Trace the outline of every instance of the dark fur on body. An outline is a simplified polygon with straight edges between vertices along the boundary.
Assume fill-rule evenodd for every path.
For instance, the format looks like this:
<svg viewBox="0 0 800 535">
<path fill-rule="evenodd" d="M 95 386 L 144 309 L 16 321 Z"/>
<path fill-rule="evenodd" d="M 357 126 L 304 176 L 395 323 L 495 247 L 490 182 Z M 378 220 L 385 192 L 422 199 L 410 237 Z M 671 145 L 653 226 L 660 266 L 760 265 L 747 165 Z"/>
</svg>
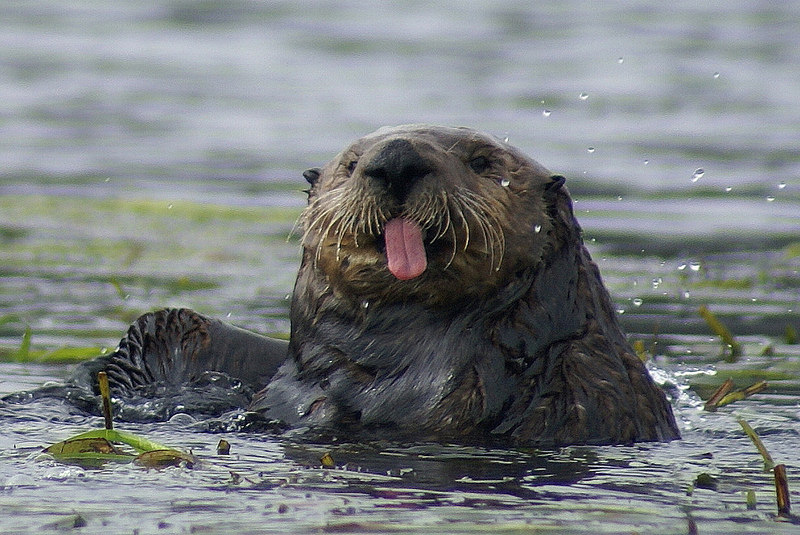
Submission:
<svg viewBox="0 0 800 535">
<path fill-rule="evenodd" d="M 521 446 L 670 440 L 679 436 L 669 403 L 631 348 L 619 326 L 609 296 L 583 242 L 563 180 L 507 144 L 469 129 L 411 125 L 380 130 L 355 142 L 322 169 L 308 170 L 309 204 L 302 218 L 304 251 L 291 306 L 291 335 L 287 355 L 285 346 L 186 311 L 164 311 L 143 316 L 126 337 L 146 340 L 104 359 L 115 366 L 119 384 L 165 379 L 182 380 L 204 368 L 224 371 L 268 384 L 254 399 L 249 409 L 290 425 L 346 433 L 360 432 L 423 438 L 504 437 Z M 428 266 L 422 274 L 406 281 L 394 277 L 387 268 L 382 225 L 396 216 L 413 220 L 422 230 Z M 160 370 L 131 381 L 144 368 Z M 197 329 L 197 320 L 214 328 Z"/>
<path fill-rule="evenodd" d="M 290 359 L 252 405 L 270 416 L 296 424 L 389 430 L 407 434 L 455 436 L 474 433 L 510 436 L 520 444 L 615 443 L 676 438 L 678 434 L 669 404 L 625 339 L 597 270 L 583 244 L 563 181 L 503 142 L 467 129 L 413 126 L 382 130 L 355 143 L 314 177 L 306 217 L 305 251 L 292 302 Z M 443 190 L 457 197 L 462 187 L 485 199 L 488 213 L 452 208 L 448 218 L 419 220 L 427 229 L 428 270 L 412 281 L 395 280 L 386 269 L 377 233 L 355 236 L 327 221 L 319 222 L 315 213 L 328 195 L 358 196 L 360 205 L 374 203 L 383 219 L 407 212 Z M 373 160 L 386 160 L 387 147 L 395 140 L 408 140 L 423 164 L 403 195 L 391 193 L 393 179 L 374 180 L 365 171 Z M 489 220 L 503 236 L 481 232 L 475 218 Z M 468 241 L 465 228 L 474 229 Z"/>
</svg>

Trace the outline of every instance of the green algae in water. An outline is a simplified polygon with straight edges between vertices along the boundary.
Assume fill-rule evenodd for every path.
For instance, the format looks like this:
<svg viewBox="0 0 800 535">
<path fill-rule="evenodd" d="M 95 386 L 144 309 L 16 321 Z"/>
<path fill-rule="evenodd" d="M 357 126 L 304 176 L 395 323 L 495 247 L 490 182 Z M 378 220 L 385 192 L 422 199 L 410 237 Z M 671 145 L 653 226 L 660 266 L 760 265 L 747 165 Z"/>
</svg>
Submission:
<svg viewBox="0 0 800 535">
<path fill-rule="evenodd" d="M 725 361 L 729 362 L 735 362 L 742 353 L 742 345 L 736 340 L 731 332 L 705 305 L 701 305 L 698 311 L 699 315 L 703 318 L 714 333 L 719 336 L 723 344 L 723 348 L 728 350 L 722 354 Z"/>
<path fill-rule="evenodd" d="M 794 345 L 798 344 L 798 335 L 797 331 L 793 325 L 786 325 L 784 332 L 784 340 L 787 345 Z"/>
<path fill-rule="evenodd" d="M 33 336 L 31 327 L 26 325 L 20 344 L 16 349 L 0 348 L 0 362 L 24 362 L 47 363 L 69 363 L 87 360 L 103 354 L 106 349 L 98 347 L 64 347 L 50 350 L 42 349 L 32 349 L 31 345 Z M 7 322 L 16 321 L 16 318 L 7 318 L 0 319 L 0 325 Z"/>
</svg>

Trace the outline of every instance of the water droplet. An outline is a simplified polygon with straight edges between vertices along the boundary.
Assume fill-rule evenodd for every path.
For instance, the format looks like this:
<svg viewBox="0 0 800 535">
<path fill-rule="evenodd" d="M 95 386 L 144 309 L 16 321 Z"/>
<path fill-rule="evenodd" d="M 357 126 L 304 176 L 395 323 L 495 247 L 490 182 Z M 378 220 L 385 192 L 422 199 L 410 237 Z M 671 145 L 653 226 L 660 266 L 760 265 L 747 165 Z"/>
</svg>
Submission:
<svg viewBox="0 0 800 535">
<path fill-rule="evenodd" d="M 617 311 L 617 313 L 621 315 L 625 313 L 625 309 L 623 308 L 618 308 Z"/>
<path fill-rule="evenodd" d="M 588 99 L 589 94 L 585 92 L 581 92 L 579 96 L 580 100 L 584 100 L 584 101 Z"/>
<path fill-rule="evenodd" d="M 705 173 L 704 169 L 700 168 L 697 168 L 694 172 L 691 180 L 692 182 L 696 182 L 703 177 Z"/>
<path fill-rule="evenodd" d="M 775 199 L 775 197 L 773 196 L 767 196 L 766 198 L 767 202 L 773 202 Z"/>
<path fill-rule="evenodd" d="M 170 204 L 169 203 L 167 207 L 170 211 L 173 207 L 173 204 L 171 203 Z"/>
<path fill-rule="evenodd" d="M 508 187 L 510 184 L 510 180 L 507 178 L 503 178 L 499 180 L 499 184 L 504 187 Z"/>
<path fill-rule="evenodd" d="M 780 182 L 778 185 L 778 189 L 785 189 L 787 184 L 784 182 Z"/>
<path fill-rule="evenodd" d="M 542 115 L 545 117 L 549 117 L 551 114 L 552 113 L 551 110 L 547 109 L 545 109 L 544 111 L 543 109 Z"/>
<path fill-rule="evenodd" d="M 542 226 L 543 225 L 537 224 L 534 227 L 534 232 L 537 233 L 541 232 Z"/>
<path fill-rule="evenodd" d="M 647 165 L 649 164 L 649 160 L 647 159 L 645 159 L 643 163 L 645 164 L 643 165 Z"/>
<path fill-rule="evenodd" d="M 593 147 L 588 147 L 587 150 L 588 153 L 593 153 L 595 152 L 595 148 Z"/>
<path fill-rule="evenodd" d="M 284 299 L 284 300 L 288 300 L 291 299 L 291 295 L 292 294 L 289 293 L 285 294 Z"/>
<path fill-rule="evenodd" d="M 229 312 L 226 314 L 226 318 L 231 318 L 232 316 L 232 312 Z"/>
<path fill-rule="evenodd" d="M 623 199 L 623 197 L 622 196 L 618 196 L 617 199 L 617 201 L 622 201 Z"/>
<path fill-rule="evenodd" d="M 623 57 L 619 57 L 617 60 L 618 65 L 619 64 L 622 64 L 624 61 Z"/>
<path fill-rule="evenodd" d="M 368 300 L 363 300 L 361 303 L 361 307 L 364 309 L 366 309 L 368 308 L 370 304 Z"/>
<path fill-rule="evenodd" d="M 106 177 L 104 180 L 104 182 L 108 183 L 109 181 L 110 183 L 110 177 Z"/>
<path fill-rule="evenodd" d="M 720 77 L 720 73 L 718 72 L 714 72 L 713 77 L 714 79 L 718 79 Z"/>
<path fill-rule="evenodd" d="M 507 143 L 509 142 L 509 137 L 510 136 L 506 135 L 503 140 L 506 144 Z"/>
<path fill-rule="evenodd" d="M 691 262 L 689 265 L 690 269 L 693 271 L 698 272 L 700 269 L 700 263 L 698 262 Z"/>
<path fill-rule="evenodd" d="M 730 192 L 732 189 L 733 188 L 729 186 L 724 188 L 725 192 Z"/>
<path fill-rule="evenodd" d="M 690 293 L 689 291 L 685 291 L 683 294 L 683 296 L 686 300 L 687 299 L 690 297 Z"/>
<path fill-rule="evenodd" d="M 686 263 L 683 263 L 679 264 L 677 269 L 680 271 L 682 271 L 686 269 L 687 265 Z"/>
<path fill-rule="evenodd" d="M 654 278 L 652 281 L 652 285 L 653 289 L 657 289 L 663 281 L 662 278 L 658 277 L 660 278 Z"/>
<path fill-rule="evenodd" d="M 100 354 L 103 355 L 107 353 L 108 352 L 108 348 L 106 347 L 101 347 L 100 350 Z"/>
<path fill-rule="evenodd" d="M 634 298 L 632 301 L 633 305 L 638 307 L 642 305 L 643 301 L 641 298 Z"/>
</svg>

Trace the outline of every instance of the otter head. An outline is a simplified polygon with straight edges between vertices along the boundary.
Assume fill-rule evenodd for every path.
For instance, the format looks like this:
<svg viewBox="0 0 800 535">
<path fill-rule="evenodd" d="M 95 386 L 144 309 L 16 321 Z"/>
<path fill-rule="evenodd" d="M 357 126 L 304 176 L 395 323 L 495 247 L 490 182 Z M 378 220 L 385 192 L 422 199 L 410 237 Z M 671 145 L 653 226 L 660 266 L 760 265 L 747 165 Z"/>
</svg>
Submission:
<svg viewBox="0 0 800 535">
<path fill-rule="evenodd" d="M 517 272 L 536 266 L 542 259 L 553 224 L 550 214 L 554 193 L 563 183 L 563 177 L 554 177 L 545 168 L 502 141 L 470 129 L 419 125 L 383 128 L 356 141 L 321 169 L 310 169 L 303 174 L 311 185 L 308 205 L 302 215 L 304 256 L 302 270 L 313 270 L 335 294 L 360 302 L 418 301 L 426 305 L 448 305 L 467 298 L 479 297 L 503 284 Z"/>
</svg>

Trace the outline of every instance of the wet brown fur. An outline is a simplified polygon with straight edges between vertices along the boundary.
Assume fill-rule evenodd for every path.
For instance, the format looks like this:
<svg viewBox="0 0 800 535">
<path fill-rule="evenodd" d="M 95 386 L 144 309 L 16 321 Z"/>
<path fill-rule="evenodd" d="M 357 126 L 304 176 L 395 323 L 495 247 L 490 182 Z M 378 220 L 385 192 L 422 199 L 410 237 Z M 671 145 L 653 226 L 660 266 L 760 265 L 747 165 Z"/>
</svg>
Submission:
<svg viewBox="0 0 800 535">
<path fill-rule="evenodd" d="M 625 339 L 598 271 L 585 249 L 563 180 L 503 142 L 469 129 L 411 125 L 381 130 L 355 142 L 319 171 L 312 171 L 309 204 L 302 217 L 304 254 L 293 299 L 290 359 L 253 405 L 275 417 L 334 427 L 345 421 L 350 426 L 450 435 L 481 433 L 508 436 L 524 444 L 614 443 L 677 438 L 678 433 L 669 404 Z M 413 280 L 398 280 L 388 271 L 381 241 L 383 224 L 398 215 L 416 221 L 424 231 L 429 267 Z M 416 178 L 404 197 L 392 194 L 394 185 L 367 176 L 366 167 L 384 154 L 393 140 L 407 141 L 428 173 Z M 286 396 L 293 406 L 307 406 L 307 411 L 286 412 Z M 489 165 L 471 168 L 482 157 Z"/>
</svg>

